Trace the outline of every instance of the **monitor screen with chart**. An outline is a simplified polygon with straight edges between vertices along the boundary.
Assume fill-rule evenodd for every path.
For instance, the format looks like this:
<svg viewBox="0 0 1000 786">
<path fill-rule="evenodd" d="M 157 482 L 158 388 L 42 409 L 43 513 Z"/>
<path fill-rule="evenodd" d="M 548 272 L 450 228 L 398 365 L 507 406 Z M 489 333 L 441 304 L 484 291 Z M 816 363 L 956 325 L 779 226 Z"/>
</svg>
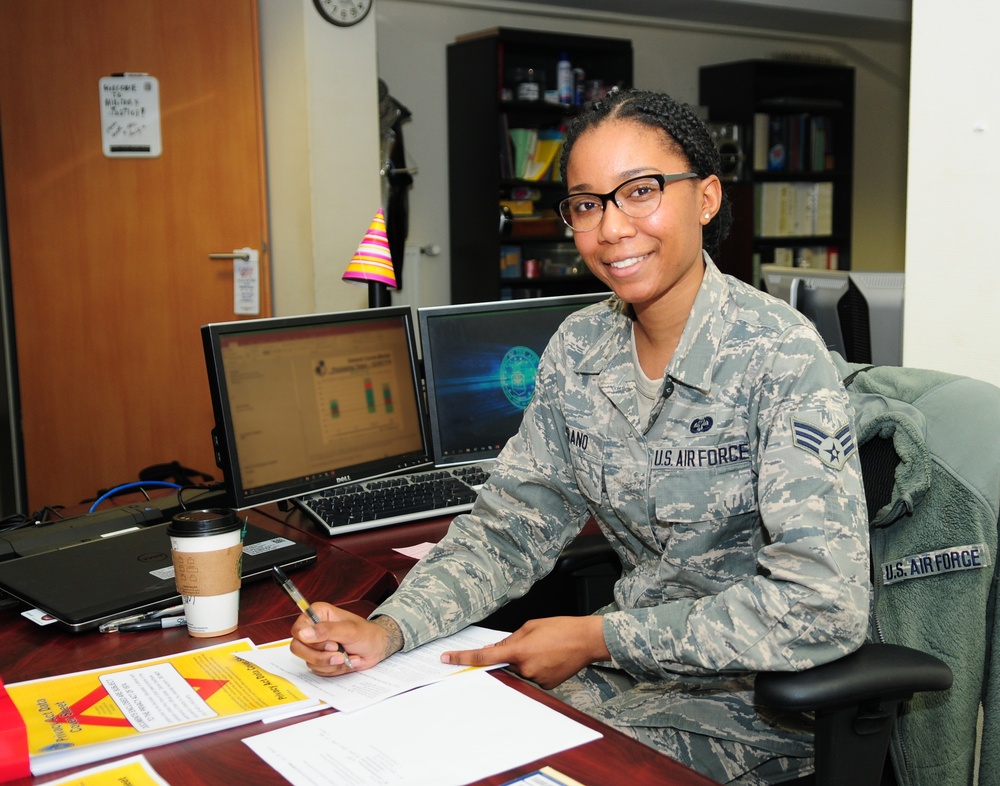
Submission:
<svg viewBox="0 0 1000 786">
<path fill-rule="evenodd" d="M 213 435 L 217 462 L 224 472 L 233 507 L 243 508 L 288 498 L 345 483 L 430 466 L 412 316 L 409 307 L 391 307 L 354 311 L 209 324 L 201 328 L 215 416 Z"/>
</svg>

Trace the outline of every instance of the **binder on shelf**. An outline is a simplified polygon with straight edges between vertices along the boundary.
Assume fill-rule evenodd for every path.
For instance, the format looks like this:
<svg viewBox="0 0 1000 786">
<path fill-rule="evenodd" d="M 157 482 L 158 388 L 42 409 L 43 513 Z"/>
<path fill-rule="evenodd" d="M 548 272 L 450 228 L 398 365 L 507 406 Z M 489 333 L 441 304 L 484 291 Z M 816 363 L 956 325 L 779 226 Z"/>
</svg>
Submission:
<svg viewBox="0 0 1000 786">
<path fill-rule="evenodd" d="M 833 234 L 833 203 L 834 183 L 825 182 L 767 182 L 755 184 L 755 234 L 760 238 L 803 236 L 824 236 Z"/>
<path fill-rule="evenodd" d="M 554 129 L 510 128 L 508 134 L 509 144 L 512 151 L 512 178 L 538 182 L 542 180 L 558 181 L 560 177 L 558 162 L 560 157 L 564 138 L 564 131 Z M 503 170 L 503 146 L 501 146 L 501 170 Z"/>
<path fill-rule="evenodd" d="M 527 168 L 529 158 L 533 155 L 533 151 L 537 141 L 537 130 L 528 128 L 511 128 L 509 134 L 514 154 L 513 159 L 513 173 L 515 178 L 523 178 Z"/>
<path fill-rule="evenodd" d="M 769 132 L 770 116 L 766 113 L 755 113 L 753 126 L 754 130 L 753 135 L 753 169 L 756 171 L 764 171 L 768 169 Z"/>
<path fill-rule="evenodd" d="M 539 131 L 532 153 L 527 163 L 526 170 L 522 176 L 525 180 L 536 181 L 544 179 L 559 180 L 558 160 L 563 144 L 563 133 L 558 131 Z"/>
<path fill-rule="evenodd" d="M 835 270 L 839 268 L 839 252 L 837 247 L 827 246 L 779 246 L 774 248 L 771 262 L 784 267 Z"/>
<path fill-rule="evenodd" d="M 500 277 L 505 279 L 512 278 L 520 278 L 522 274 L 521 247 L 514 245 L 502 245 L 500 248 Z"/>
<path fill-rule="evenodd" d="M 514 156 L 507 116 L 501 113 L 499 121 L 498 145 L 500 161 L 500 177 L 504 179 L 510 179 L 514 177 Z"/>
</svg>

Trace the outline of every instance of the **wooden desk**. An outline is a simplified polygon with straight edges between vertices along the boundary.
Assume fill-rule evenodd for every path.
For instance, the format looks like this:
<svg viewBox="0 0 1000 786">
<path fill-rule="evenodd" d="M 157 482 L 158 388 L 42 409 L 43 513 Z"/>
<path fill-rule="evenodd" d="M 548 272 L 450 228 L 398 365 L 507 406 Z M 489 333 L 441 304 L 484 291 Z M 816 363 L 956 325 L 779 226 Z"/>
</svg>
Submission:
<svg viewBox="0 0 1000 786">
<path fill-rule="evenodd" d="M 233 634 L 208 640 L 192 638 L 182 629 L 123 634 L 71 633 L 36 626 L 13 611 L 0 612 L 0 675 L 8 683 L 49 675 L 129 662 L 189 650 L 228 640 L 247 637 L 258 644 L 286 637 L 298 612 L 273 582 L 263 581 L 244 586 L 241 596 L 240 627 Z M 602 731 L 601 739 L 481 781 L 485 786 L 498 786 L 547 764 L 589 786 L 602 786 L 627 781 L 634 784 L 674 784 L 678 786 L 711 786 L 712 781 L 548 696 L 545 692 L 506 673 L 492 672 L 500 681 L 588 726 Z M 146 750 L 144 754 L 158 773 L 174 786 L 196 783 L 237 783 L 249 786 L 287 783 L 242 743 L 244 738 L 332 711 L 321 710 L 309 715 L 265 726 L 257 723 Z M 252 523 L 317 548 L 317 564 L 295 572 L 292 577 L 308 598 L 326 599 L 365 616 L 396 587 L 396 579 L 389 570 L 342 547 L 340 539 L 327 539 L 288 526 L 275 518 L 276 510 L 270 515 L 251 512 Z M 392 551 L 392 547 L 437 539 L 447 526 L 447 520 L 409 525 L 408 532 L 379 533 L 371 538 L 352 538 L 351 551 L 379 554 L 385 550 L 390 562 L 399 557 L 401 574 L 413 563 Z M 27 778 L 8 782 L 17 786 L 39 783 L 43 780 Z M 83 768 L 58 772 L 62 776 Z"/>
</svg>

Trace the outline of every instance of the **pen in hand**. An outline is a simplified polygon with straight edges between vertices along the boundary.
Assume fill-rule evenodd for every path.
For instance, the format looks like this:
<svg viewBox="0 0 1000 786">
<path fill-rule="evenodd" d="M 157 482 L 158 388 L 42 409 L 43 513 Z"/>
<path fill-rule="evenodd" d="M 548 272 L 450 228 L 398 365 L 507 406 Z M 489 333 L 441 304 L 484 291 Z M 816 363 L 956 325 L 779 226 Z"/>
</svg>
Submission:
<svg viewBox="0 0 1000 786">
<path fill-rule="evenodd" d="M 279 566 L 273 566 L 273 576 L 275 580 L 286 592 L 303 612 L 311 619 L 313 623 L 320 623 L 321 620 L 314 610 L 298 589 L 284 573 Z M 342 644 L 337 644 L 338 649 L 344 656 L 344 660 L 345 664 L 349 669 L 353 669 L 353 665 Z"/>
</svg>

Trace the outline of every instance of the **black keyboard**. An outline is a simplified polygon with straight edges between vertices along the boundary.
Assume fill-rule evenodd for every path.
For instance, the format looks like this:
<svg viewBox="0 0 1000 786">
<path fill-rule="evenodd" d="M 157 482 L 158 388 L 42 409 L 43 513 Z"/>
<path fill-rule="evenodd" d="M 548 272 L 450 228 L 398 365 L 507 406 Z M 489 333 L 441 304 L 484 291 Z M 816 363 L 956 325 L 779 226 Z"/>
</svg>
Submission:
<svg viewBox="0 0 1000 786">
<path fill-rule="evenodd" d="M 471 509 L 480 487 L 488 476 L 490 462 L 416 472 L 346 485 L 296 498 L 294 503 L 331 535 L 335 535 L 440 516 L 453 515 Z"/>
</svg>

